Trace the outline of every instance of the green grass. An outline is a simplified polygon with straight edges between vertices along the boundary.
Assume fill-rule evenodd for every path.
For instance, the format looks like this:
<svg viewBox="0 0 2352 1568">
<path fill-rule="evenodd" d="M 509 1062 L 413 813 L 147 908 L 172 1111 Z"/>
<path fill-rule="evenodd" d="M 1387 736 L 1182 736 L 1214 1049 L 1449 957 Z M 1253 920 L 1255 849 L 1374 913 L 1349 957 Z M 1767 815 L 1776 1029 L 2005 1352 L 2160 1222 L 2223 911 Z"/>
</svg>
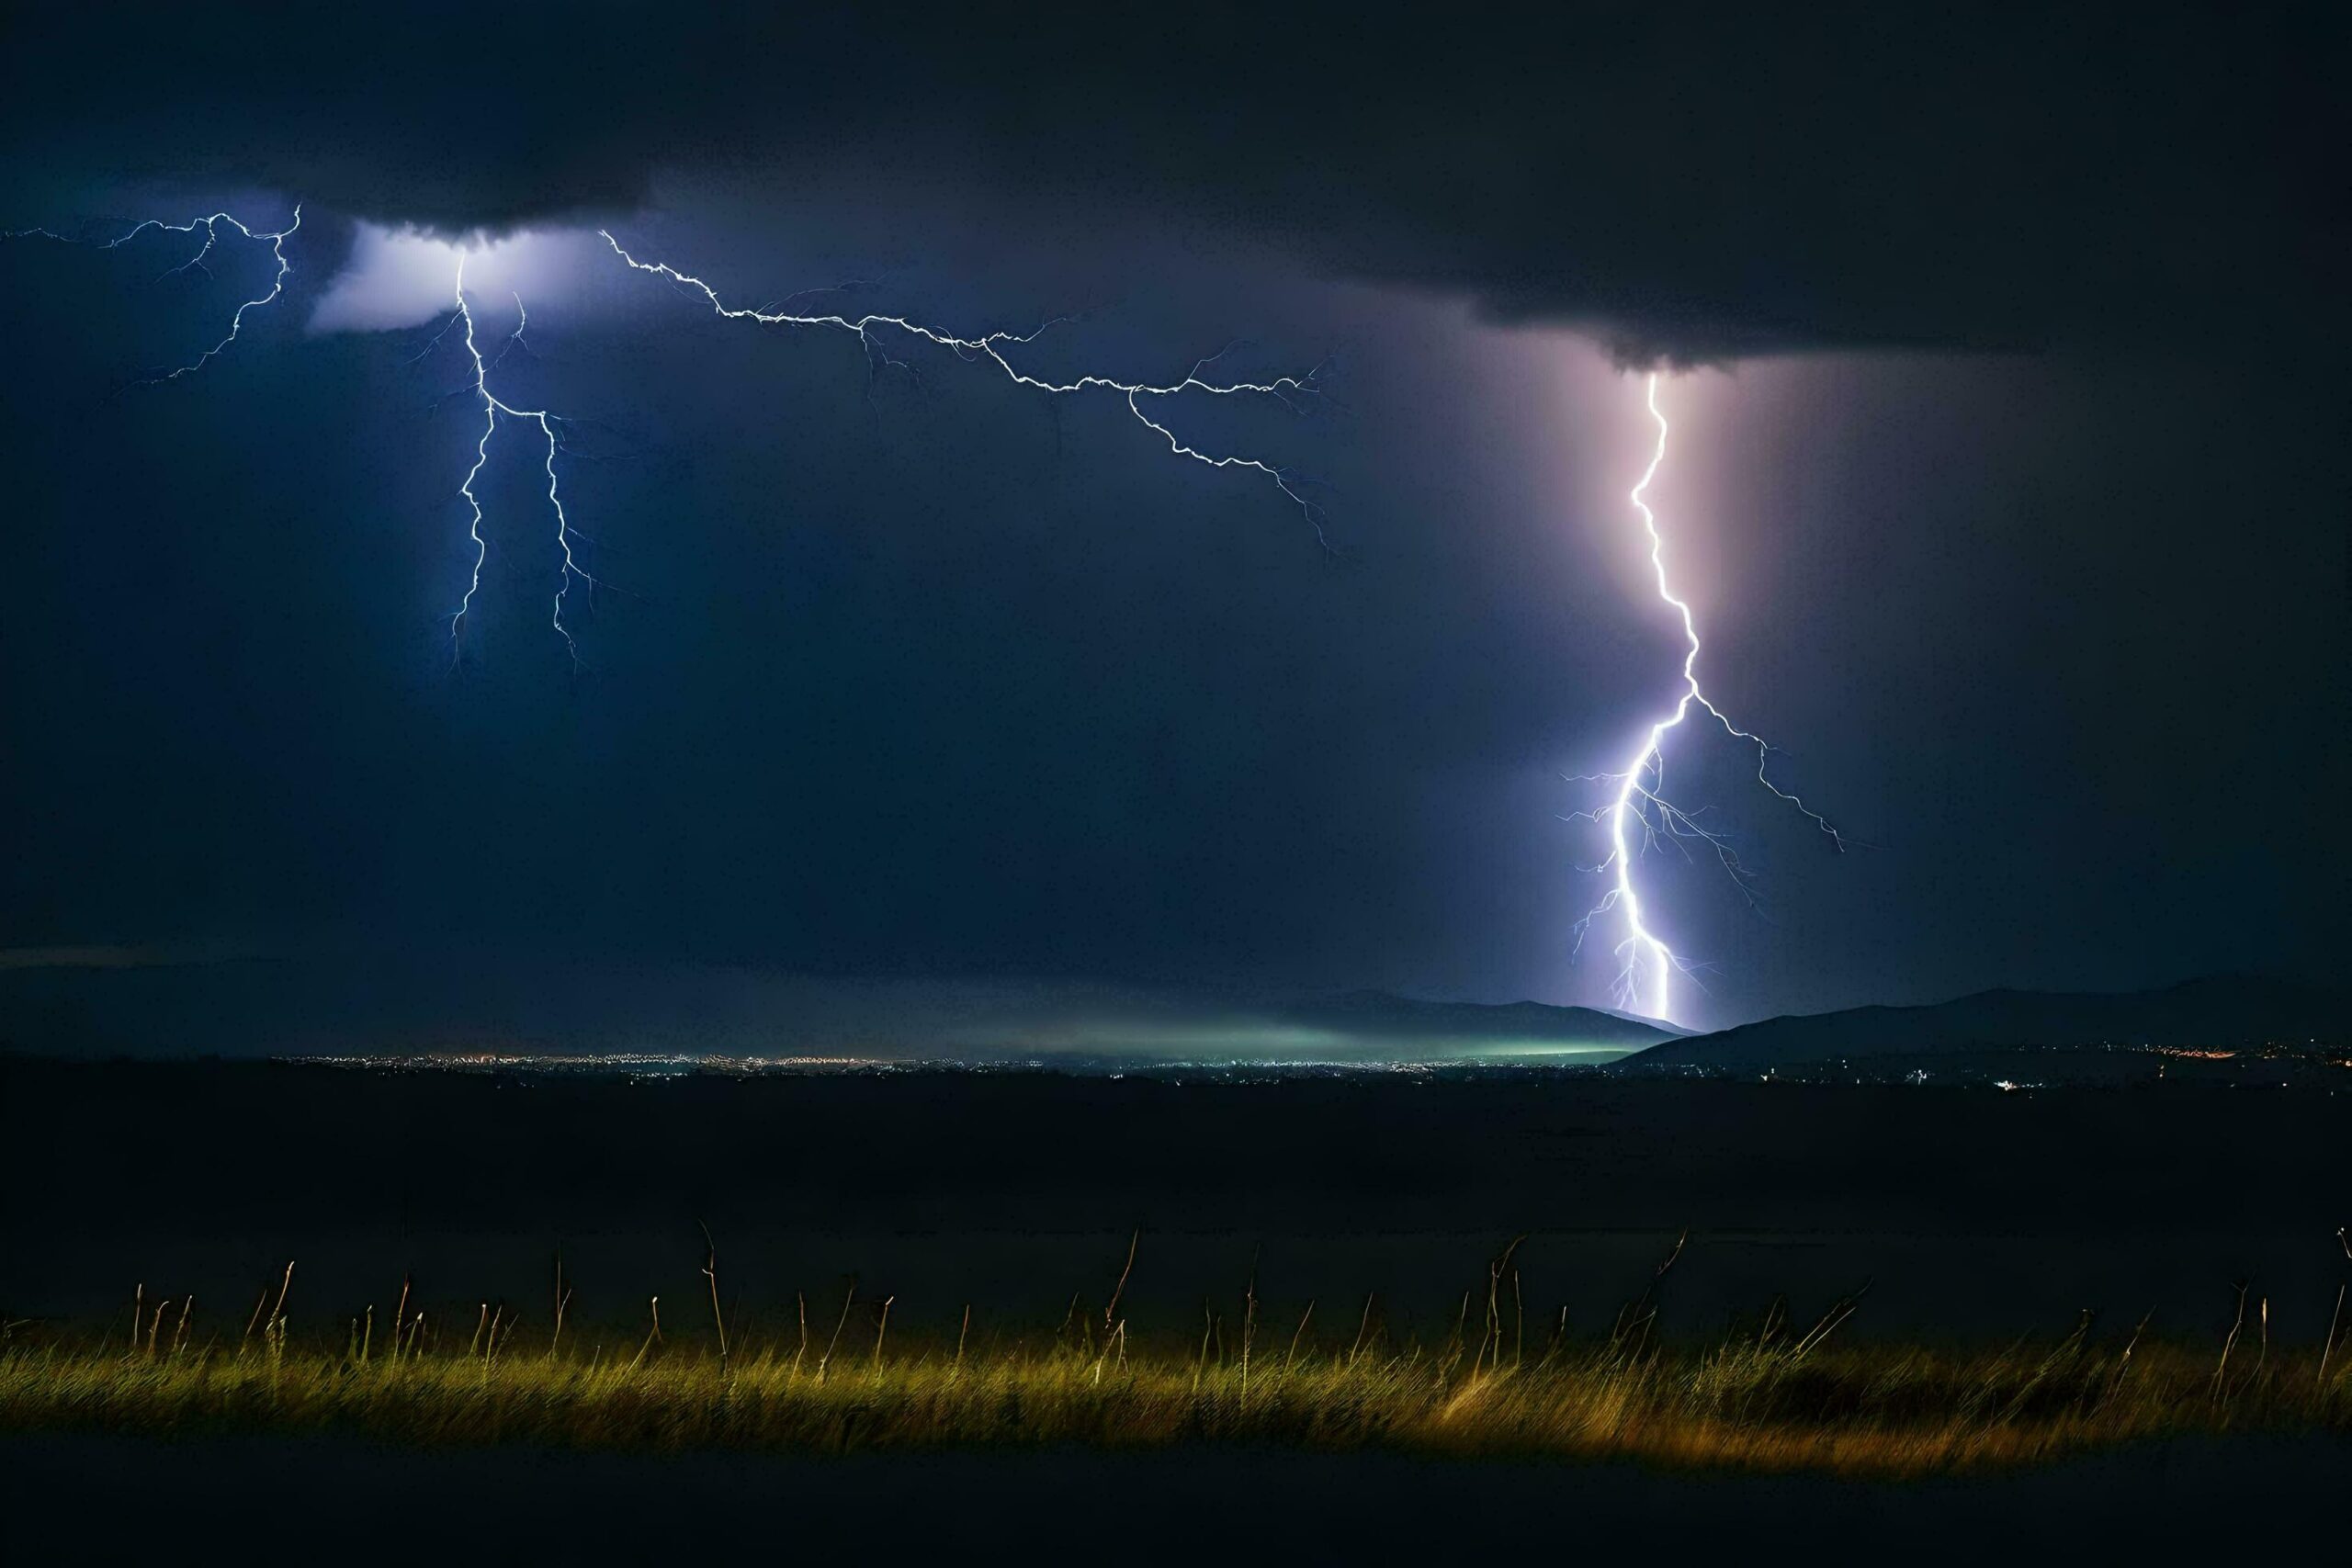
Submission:
<svg viewBox="0 0 2352 1568">
<path fill-rule="evenodd" d="M 2244 1318 L 2227 1344 L 2198 1348 L 2080 1329 L 2054 1342 L 1969 1352 L 1838 1340 L 1848 1303 L 1809 1330 L 1773 1320 L 1708 1347 L 1657 1344 L 1645 1302 L 1633 1304 L 1605 1340 L 1531 1345 L 1500 1291 L 1442 1343 L 1396 1345 L 1372 1325 L 1319 1341 L 1308 1324 L 1271 1325 L 1250 1300 L 1235 1321 L 1205 1320 L 1203 1332 L 1147 1345 L 1111 1308 L 1070 1314 L 1058 1331 L 1019 1345 L 892 1341 L 886 1310 L 786 1330 L 775 1343 L 726 1343 L 711 1310 L 690 1333 L 676 1324 L 584 1342 L 575 1325 L 518 1337 L 511 1322 L 487 1316 L 441 1333 L 417 1314 L 398 1333 L 356 1321 L 329 1342 L 295 1336 L 281 1310 L 260 1311 L 235 1342 L 205 1341 L 164 1303 L 133 1337 L 12 1326 L 0 1356 L 0 1429 L 98 1429 L 189 1436 L 218 1432 L 351 1433 L 399 1443 L 663 1449 L 753 1448 L 807 1452 L 1057 1443 L 1136 1448 L 1206 1442 L 1644 1460 L 1678 1465 L 1820 1470 L 1891 1476 L 2031 1461 L 2132 1439 L 2253 1431 L 2352 1434 L 2352 1372 L 2342 1345 L 2285 1354 Z"/>
</svg>

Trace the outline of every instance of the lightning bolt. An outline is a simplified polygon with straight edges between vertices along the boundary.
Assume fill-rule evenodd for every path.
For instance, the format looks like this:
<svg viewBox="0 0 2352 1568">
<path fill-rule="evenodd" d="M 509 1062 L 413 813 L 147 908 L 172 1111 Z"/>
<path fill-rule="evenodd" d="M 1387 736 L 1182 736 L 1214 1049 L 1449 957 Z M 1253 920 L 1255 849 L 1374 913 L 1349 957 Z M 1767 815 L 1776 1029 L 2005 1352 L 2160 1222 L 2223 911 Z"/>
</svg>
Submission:
<svg viewBox="0 0 2352 1568">
<path fill-rule="evenodd" d="M 547 496 L 555 518 L 560 564 L 551 618 L 552 628 L 564 640 L 575 674 L 582 668 L 577 644 L 563 618 L 567 597 L 575 577 L 594 590 L 597 581 L 579 565 L 571 548 L 574 537 L 560 492 L 556 459 L 560 447 L 560 417 L 546 410 L 520 409 L 499 399 L 489 387 L 489 370 L 522 340 L 528 318 L 519 295 L 515 296 L 518 322 L 494 361 L 486 361 L 476 338 L 475 321 L 464 287 L 465 258 L 461 252 L 456 268 L 454 313 L 424 352 L 439 343 L 452 325 L 462 325 L 462 344 L 471 366 L 470 391 L 480 400 L 485 421 L 473 461 L 458 489 L 470 513 L 469 534 L 477 549 L 468 587 L 458 610 L 449 618 L 453 666 L 461 661 L 465 625 L 479 590 L 488 545 L 481 530 L 486 516 L 473 485 L 488 460 L 489 447 L 502 414 L 512 420 L 537 423 L 543 438 Z"/>
<path fill-rule="evenodd" d="M 1689 852 L 1690 841 L 1704 846 L 1753 904 L 1751 878 L 1727 839 L 1663 795 L 1664 746 L 1667 736 L 1682 725 L 1695 705 L 1719 723 L 1729 737 L 1756 750 L 1758 784 L 1806 818 L 1842 852 L 1847 841 L 1828 820 L 1768 777 L 1770 745 L 1760 737 L 1739 727 L 1707 697 L 1695 672 L 1702 647 L 1692 609 L 1674 590 L 1666 567 L 1666 541 L 1645 495 L 1665 458 L 1670 425 L 1658 403 L 1658 377 L 1654 371 L 1645 378 L 1645 406 L 1657 429 L 1649 462 L 1628 497 L 1643 521 L 1658 595 L 1679 615 L 1685 640 L 1680 692 L 1672 709 L 1650 724 L 1631 761 L 1618 773 L 1573 776 L 1571 782 L 1613 784 L 1616 794 L 1606 805 L 1574 816 L 1606 829 L 1611 852 L 1596 870 L 1611 877 L 1611 888 L 1576 927 L 1577 950 L 1594 919 L 1613 914 L 1621 918 L 1624 936 L 1614 950 L 1621 964 L 1611 993 L 1619 1007 L 1671 1021 L 1672 976 L 1693 969 L 1648 925 L 1636 878 L 1637 853 L 1657 848 L 1661 836 Z"/>
<path fill-rule="evenodd" d="M 100 249 L 115 251 L 151 230 L 167 233 L 204 233 L 203 243 L 193 256 L 162 275 L 168 277 L 194 269 L 213 276 L 206 264 L 219 242 L 220 226 L 225 224 L 249 242 L 268 242 L 275 265 L 268 289 L 263 294 L 237 305 L 224 336 L 187 364 L 133 383 L 144 386 L 159 385 L 196 372 L 236 343 L 248 312 L 273 304 L 281 295 L 292 267 L 284 244 L 300 228 L 301 207 L 297 203 L 288 226 L 277 231 L 257 231 L 224 210 L 177 224 L 150 219 L 100 245 Z M 7 231 L 6 238 L 40 238 L 66 243 L 78 243 L 50 230 L 40 228 Z"/>
<path fill-rule="evenodd" d="M 1218 469 L 1245 469 L 1262 476 L 1298 509 L 1325 549 L 1331 550 L 1326 510 L 1311 492 L 1317 485 L 1293 468 L 1245 454 L 1209 451 L 1179 436 L 1158 405 L 1188 393 L 1272 399 L 1297 413 L 1325 395 L 1318 381 L 1323 368 L 1266 380 L 1219 379 L 1210 369 L 1231 347 L 1196 361 L 1182 377 L 1171 381 L 1126 380 L 1097 372 L 1059 379 L 1022 368 L 1010 355 L 1069 317 L 1047 321 L 1030 332 L 964 336 L 897 315 L 792 312 L 780 308 L 730 308 L 706 281 L 663 263 L 639 260 L 607 231 L 597 233 L 626 265 L 697 293 L 719 317 L 767 325 L 822 328 L 853 333 L 876 365 L 912 368 L 891 355 L 878 335 L 895 333 L 947 350 L 968 363 L 986 359 L 1015 385 L 1056 396 L 1102 391 L 1121 397 L 1134 419 L 1165 444 L 1170 454 Z M 521 408 L 500 398 L 491 385 L 492 371 L 522 339 L 528 314 L 516 296 L 517 326 L 495 356 L 486 357 L 477 337 L 474 311 L 465 288 L 465 256 L 458 254 L 449 318 L 415 359 L 430 355 L 452 332 L 459 330 L 471 371 L 463 392 L 479 401 L 484 419 L 473 458 L 458 488 L 469 512 L 469 536 L 476 549 L 466 589 L 449 620 L 453 664 L 462 663 L 464 638 L 487 559 L 486 514 L 476 487 L 502 421 L 536 423 L 544 446 L 543 466 L 560 561 L 549 625 L 563 640 L 576 673 L 582 667 L 578 644 L 565 618 L 569 594 L 576 581 L 594 592 L 602 583 L 581 564 L 572 546 L 585 539 L 570 524 L 560 491 L 557 457 L 564 450 L 563 418 L 548 410 Z M 179 223 L 150 219 L 101 244 L 116 250 L 151 231 L 204 236 L 197 252 L 164 276 L 205 272 L 226 227 L 247 241 L 268 243 L 276 265 L 266 291 L 236 306 L 223 336 L 188 363 L 136 383 L 150 386 L 178 379 L 204 367 L 237 342 L 248 313 L 277 301 L 293 269 L 285 246 L 301 224 L 299 204 L 284 230 L 259 231 L 224 210 Z M 49 229 L 12 231 L 6 237 L 79 243 Z"/>
<path fill-rule="evenodd" d="M 871 313 L 855 316 L 834 313 L 800 314 L 782 310 L 729 306 L 706 280 L 664 263 L 639 260 L 607 231 L 597 231 L 625 265 L 698 294 L 720 318 L 766 325 L 823 328 L 854 333 L 871 357 L 879 354 L 882 365 L 899 364 L 876 346 L 876 331 L 895 332 L 945 349 L 967 361 L 986 358 L 1016 385 L 1054 395 L 1071 395 L 1091 390 L 1119 394 L 1134 418 L 1165 443 L 1170 454 L 1214 468 L 1254 470 L 1269 479 L 1300 511 L 1325 549 L 1331 550 L 1324 508 L 1304 491 L 1312 485 L 1293 468 L 1250 456 L 1210 453 L 1186 442 L 1145 409 L 1143 399 L 1168 400 L 1187 392 L 1271 398 L 1299 412 L 1302 400 L 1320 397 L 1319 367 L 1302 377 L 1284 376 L 1267 381 L 1220 381 L 1205 378 L 1204 373 L 1226 351 L 1197 360 L 1183 378 L 1159 385 L 1091 373 L 1060 381 L 1019 368 L 1007 355 L 1069 318 L 1047 321 L 1025 334 L 1001 332 L 969 338 L 898 316 Z"/>
</svg>

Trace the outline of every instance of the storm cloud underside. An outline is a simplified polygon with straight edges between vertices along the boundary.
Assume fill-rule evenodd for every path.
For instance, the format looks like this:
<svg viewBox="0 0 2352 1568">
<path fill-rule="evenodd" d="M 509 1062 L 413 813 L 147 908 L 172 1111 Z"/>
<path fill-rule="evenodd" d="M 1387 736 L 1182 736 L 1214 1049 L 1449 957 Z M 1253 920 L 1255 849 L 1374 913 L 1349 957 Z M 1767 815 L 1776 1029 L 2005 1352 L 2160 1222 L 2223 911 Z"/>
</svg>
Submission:
<svg viewBox="0 0 2352 1568">
<path fill-rule="evenodd" d="M 1045 237 L 1125 225 L 1177 242 L 1246 235 L 1329 274 L 1467 295 L 1498 319 L 1581 323 L 1629 361 L 1717 361 L 1790 348 L 2140 348 L 2222 328 L 2274 341 L 2344 320 L 2326 270 L 2342 253 L 2346 217 L 2331 166 L 2327 30 L 2316 11 L 2278 15 L 2271 31 L 2309 36 L 2309 48 L 2270 47 L 2198 8 L 2079 6 L 2040 17 L 1867 6 L 1738 12 L 1611 5 L 1388 27 L 1338 9 L 1186 7 L 1112 23 L 1072 12 L 987 31 L 949 12 L 861 22 L 841 14 L 750 8 L 688 26 L 621 6 L 458 7 L 428 4 L 328 26 L 308 8 L 244 7 L 238 27 L 182 8 L 36 11 L 15 20 L 3 125 L 40 171 L 9 181 L 19 200 L 91 175 L 258 184 L 358 216 L 453 231 L 632 211 L 677 169 L 747 176 L 784 205 L 856 201 L 977 218 Z M 141 48 L 102 47 L 130 27 Z"/>
</svg>

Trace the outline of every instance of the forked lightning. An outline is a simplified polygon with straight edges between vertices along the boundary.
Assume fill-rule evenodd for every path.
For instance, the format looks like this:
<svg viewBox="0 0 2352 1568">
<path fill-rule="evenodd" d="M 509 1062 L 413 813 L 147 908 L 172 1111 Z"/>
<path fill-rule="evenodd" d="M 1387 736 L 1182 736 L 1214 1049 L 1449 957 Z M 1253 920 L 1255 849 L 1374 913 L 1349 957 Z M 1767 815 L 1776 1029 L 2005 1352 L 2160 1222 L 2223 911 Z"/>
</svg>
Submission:
<svg viewBox="0 0 2352 1568">
<path fill-rule="evenodd" d="M 462 342 L 471 367 L 471 389 L 482 405 L 485 422 L 474 461 L 458 488 L 470 511 L 469 536 L 477 547 L 469 586 L 450 622 L 453 662 L 462 657 L 462 637 L 487 557 L 487 544 L 481 531 L 485 515 L 473 486 L 488 459 L 489 446 L 501 415 L 537 424 L 545 443 L 544 470 L 548 480 L 547 496 L 554 513 L 560 562 L 550 625 L 565 644 L 575 672 L 581 668 L 577 644 L 563 618 L 567 597 L 575 577 L 594 589 L 596 580 L 579 565 L 571 547 L 575 537 L 560 495 L 556 459 L 560 447 L 560 418 L 547 411 L 519 409 L 500 400 L 489 388 L 487 363 L 476 339 L 475 321 L 464 288 L 464 255 L 459 254 L 455 278 L 455 320 L 462 324 Z M 527 313 L 518 294 L 514 299 L 518 320 L 507 344 L 519 343 L 527 325 Z"/>
<path fill-rule="evenodd" d="M 1663 795 L 1664 739 L 1681 725 L 1695 704 L 1716 720 L 1731 737 L 1756 749 L 1758 784 L 1806 818 L 1842 852 L 1847 842 L 1831 823 L 1767 775 L 1771 749 L 1763 739 L 1738 727 L 1703 694 L 1695 671 L 1702 647 L 1691 608 L 1673 589 L 1666 566 L 1664 536 L 1645 496 L 1666 456 L 1669 426 L 1658 401 L 1658 375 L 1651 371 L 1645 380 L 1645 406 L 1657 427 L 1657 440 L 1647 465 L 1628 498 L 1643 521 L 1658 595 L 1679 615 L 1686 647 L 1680 669 L 1682 688 L 1672 709 L 1649 726 L 1626 766 L 1615 773 L 1576 776 L 1572 781 L 1614 785 L 1615 796 L 1600 807 L 1575 815 L 1606 828 L 1611 852 L 1597 870 L 1611 878 L 1610 889 L 1576 927 L 1578 949 L 1594 920 L 1611 914 L 1622 918 L 1623 936 L 1614 950 L 1621 964 L 1611 992 L 1618 1006 L 1671 1022 L 1672 976 L 1690 968 L 1648 924 L 1635 874 L 1638 855 L 1656 846 L 1660 836 L 1683 844 L 1695 840 L 1711 851 L 1744 895 L 1750 891 L 1749 874 L 1724 835 L 1703 826 Z"/>
</svg>

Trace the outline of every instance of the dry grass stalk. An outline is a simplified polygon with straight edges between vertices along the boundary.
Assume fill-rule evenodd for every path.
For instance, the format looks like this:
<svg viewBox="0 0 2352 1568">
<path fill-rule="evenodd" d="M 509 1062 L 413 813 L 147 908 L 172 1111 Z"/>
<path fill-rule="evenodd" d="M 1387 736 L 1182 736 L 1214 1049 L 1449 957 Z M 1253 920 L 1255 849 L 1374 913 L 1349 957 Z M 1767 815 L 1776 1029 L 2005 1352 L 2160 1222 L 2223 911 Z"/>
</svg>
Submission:
<svg viewBox="0 0 2352 1568">
<path fill-rule="evenodd" d="M 820 1383 L 823 1382 L 840 1337 L 855 1298 L 856 1280 L 853 1275 L 845 1294 L 842 1310 L 825 1352 L 820 1358 L 816 1370 L 815 1377 Z"/>
<path fill-rule="evenodd" d="M 559 1249 L 554 1256 L 553 1326 L 548 1353 L 551 1359 L 559 1354 L 564 1325 L 565 1315 L 573 1292 L 564 1283 L 560 1253 Z"/>
<path fill-rule="evenodd" d="M 254 1312 L 246 1326 L 240 1347 L 241 1355 L 246 1342 L 250 1341 L 256 1325 L 260 1323 L 264 1309 L 268 1300 L 268 1292 L 266 1285 L 260 1293 Z"/>
<path fill-rule="evenodd" d="M 1104 1332 L 1107 1336 L 1114 1327 L 1116 1314 L 1133 1268 L 1139 1244 L 1140 1231 L 1139 1226 L 1131 1236 L 1130 1247 L 1120 1273 L 1105 1306 L 1103 1316 Z"/>
<path fill-rule="evenodd" d="M 2235 1319 L 2225 1338 L 2219 1361 L 2212 1378 L 2211 1401 L 2218 1405 L 2223 1395 L 2228 1364 L 2233 1349 L 2245 1323 L 2247 1285 L 2241 1281 L 2235 1288 L 2237 1301 Z"/>
<path fill-rule="evenodd" d="M 1295 1332 L 1284 1358 L 1283 1369 L 1286 1375 L 1290 1371 L 1301 1338 L 1311 1318 L 1316 1302 L 1310 1298 Z"/>
<path fill-rule="evenodd" d="M 658 1309 L 659 1297 L 657 1293 L 650 1299 L 650 1309 L 651 1319 L 651 1327 L 639 1350 L 630 1363 L 628 1371 L 634 1373 L 652 1346 L 662 1340 L 662 1335 Z"/>
<path fill-rule="evenodd" d="M 1254 1253 L 1252 1266 L 1245 1289 L 1245 1309 L 1239 1371 L 1240 1378 L 1239 1393 L 1242 1409 L 1247 1409 L 1249 1394 L 1250 1362 L 1256 1322 L 1258 1300 L 1255 1289 L 1258 1270 L 1257 1259 Z"/>
<path fill-rule="evenodd" d="M 718 1336 L 720 1374 L 723 1380 L 730 1370 L 727 1331 L 720 1303 L 715 1246 L 707 1227 L 703 1225 L 707 1247 L 707 1258 L 703 1270 L 708 1283 L 712 1309 Z"/>
</svg>

